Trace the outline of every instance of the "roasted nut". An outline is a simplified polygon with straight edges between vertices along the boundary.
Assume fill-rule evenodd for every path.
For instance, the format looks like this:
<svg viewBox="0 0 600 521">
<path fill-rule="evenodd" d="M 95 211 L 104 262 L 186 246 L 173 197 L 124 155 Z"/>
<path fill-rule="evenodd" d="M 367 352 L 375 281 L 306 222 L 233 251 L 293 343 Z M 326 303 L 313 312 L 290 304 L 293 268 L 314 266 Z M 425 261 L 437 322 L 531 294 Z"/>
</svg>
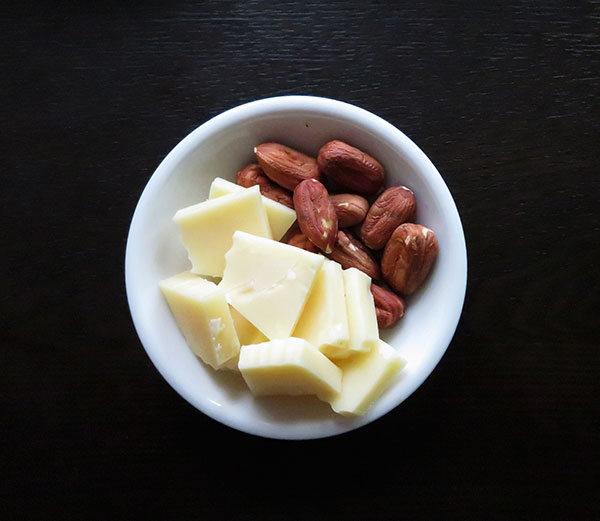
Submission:
<svg viewBox="0 0 600 521">
<path fill-rule="evenodd" d="M 403 295 L 410 295 L 418 289 L 427 277 L 437 256 L 439 247 L 436 237 L 433 231 L 421 225 L 409 223 L 405 223 L 397 227 L 386 244 L 381 263 L 381 268 L 384 279 L 394 291 Z"/>
<path fill-rule="evenodd" d="M 249 164 L 237 173 L 236 178 L 236 183 L 241 186 L 248 188 L 252 186 L 258 185 L 262 195 L 293 209 L 294 208 L 292 194 L 279 186 L 269 179 L 264 173 L 261 167 L 257 164 Z"/>
<path fill-rule="evenodd" d="M 395 325 L 399 319 L 403 317 L 405 312 L 405 303 L 403 299 L 394 293 L 382 287 L 375 284 L 371 284 L 371 290 L 374 300 L 378 325 L 380 329 L 384 329 L 389 328 Z"/>
<path fill-rule="evenodd" d="M 326 253 L 331 253 L 337 238 L 338 222 L 335 210 L 329 199 L 329 195 L 324 185 L 315 179 L 307 179 L 296 186 L 293 197 L 294 205 L 296 212 L 298 225 L 305 236 L 314 244 Z"/>
<path fill-rule="evenodd" d="M 373 279 L 377 280 L 381 278 L 381 272 L 378 264 L 363 244 L 357 239 L 348 233 L 340 230 L 337 235 L 337 241 L 333 250 L 329 256 L 329 258 L 339 263 L 345 269 L 354 267 L 362 271 L 368 275 Z"/>
<path fill-rule="evenodd" d="M 359 195 L 343 193 L 343 194 L 330 195 L 330 200 L 334 207 L 338 218 L 338 227 L 342 228 L 354 226 L 360 224 L 364 219 L 369 209 L 369 205 L 367 200 Z"/>
<path fill-rule="evenodd" d="M 363 195 L 376 194 L 385 184 L 385 175 L 382 165 L 372 157 L 358 149 L 338 140 L 334 140 L 327 143 L 320 149 L 317 160 L 319 167 L 324 174 L 345 190 Z"/>
<path fill-rule="evenodd" d="M 412 220 L 416 210 L 416 203 L 414 193 L 409 189 L 403 186 L 396 186 L 387 189 L 379 196 L 371 206 L 365 218 L 361 228 L 361 238 L 365 245 L 372 249 L 380 249 L 384 247 L 392 233 L 399 225 Z"/>
<path fill-rule="evenodd" d="M 258 162 L 266 175 L 273 181 L 282 187 L 292 191 L 302 181 L 310 178 L 321 179 L 321 175 L 315 158 L 311 157 L 289 147 L 276 143 L 265 143 L 257 146 L 254 151 Z"/>
<path fill-rule="evenodd" d="M 290 233 L 287 239 L 287 244 L 304 249 L 313 253 L 319 253 L 319 248 L 315 245 L 314 245 L 299 229 L 291 233 Z"/>
</svg>

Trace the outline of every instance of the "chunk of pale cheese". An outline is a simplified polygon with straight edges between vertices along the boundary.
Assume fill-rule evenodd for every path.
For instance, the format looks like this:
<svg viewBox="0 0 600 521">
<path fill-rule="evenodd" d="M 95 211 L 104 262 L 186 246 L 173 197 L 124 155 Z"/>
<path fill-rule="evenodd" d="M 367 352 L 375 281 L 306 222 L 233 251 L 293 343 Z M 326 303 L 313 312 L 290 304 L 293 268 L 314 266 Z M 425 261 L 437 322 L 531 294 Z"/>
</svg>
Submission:
<svg viewBox="0 0 600 521">
<path fill-rule="evenodd" d="M 280 240 L 296 220 L 296 212 L 292 209 L 282 204 L 263 196 L 263 201 L 274 241 L 275 240 Z M 213 199 L 229 194 L 247 190 L 247 188 L 241 186 L 221 178 L 216 177 L 210 186 L 209 199 Z"/>
<path fill-rule="evenodd" d="M 344 287 L 344 280 L 342 267 L 336 262 L 329 260 L 325 260 L 317 274 L 307 302 L 292 336 L 303 338 L 313 345 L 329 358 L 343 358 L 352 353 L 349 349 L 350 339 Z"/>
<path fill-rule="evenodd" d="M 191 272 L 199 274 L 217 277 L 222 276 L 225 265 L 224 256 L 231 246 L 233 233 L 237 230 L 242 230 L 255 235 L 271 238 L 271 231 L 258 186 L 243 191 L 200 203 L 180 210 L 174 215 L 174 221 L 179 225 L 183 242 L 187 250 L 192 266 Z"/>
<path fill-rule="evenodd" d="M 215 284 L 189 272 L 184 272 L 159 282 L 159 286 L 167 301 L 180 330 L 192 351 L 207 364 L 217 369 L 239 354 L 240 345 L 223 291 Z"/>
<path fill-rule="evenodd" d="M 307 299 L 317 272 L 324 260 L 322 256 L 285 244 L 238 231 L 234 233 L 232 246 L 225 256 L 226 264 L 222 280 L 219 285 L 225 292 L 228 302 L 267 337 L 273 339 L 289 337 L 294 329 Z"/>
<path fill-rule="evenodd" d="M 230 306 L 230 310 L 236 332 L 241 345 L 248 345 L 262 343 L 268 341 L 269 339 L 239 312 L 234 307 Z"/>
<path fill-rule="evenodd" d="M 355 268 L 350 268 L 343 271 L 350 338 L 350 350 L 356 352 L 367 352 L 376 346 L 379 339 L 379 334 L 374 301 L 370 289 L 371 280 L 369 276 Z"/>
<path fill-rule="evenodd" d="M 393 381 L 397 373 L 405 366 L 406 362 L 391 346 L 380 340 L 374 349 L 367 353 L 354 355 L 350 358 L 339 361 L 338 365 L 342 371 L 342 390 L 330 402 L 331 406 L 335 412 L 345 415 L 362 415 L 374 401 L 378 399 Z"/>
<path fill-rule="evenodd" d="M 291 395 L 314 394 L 324 401 L 330 401 L 341 389 L 342 371 L 314 347 L 303 339 L 290 337 L 285 339 L 275 340 L 260 344 L 241 347 L 238 368 L 253 394 L 258 395 Z"/>
<path fill-rule="evenodd" d="M 240 344 L 241 345 L 249 345 L 261 343 L 268 341 L 268 338 L 264 335 L 250 322 L 233 307 L 229 305 L 229 308 L 233 322 Z M 239 355 L 226 362 L 222 368 L 229 369 L 238 372 L 238 367 Z"/>
</svg>

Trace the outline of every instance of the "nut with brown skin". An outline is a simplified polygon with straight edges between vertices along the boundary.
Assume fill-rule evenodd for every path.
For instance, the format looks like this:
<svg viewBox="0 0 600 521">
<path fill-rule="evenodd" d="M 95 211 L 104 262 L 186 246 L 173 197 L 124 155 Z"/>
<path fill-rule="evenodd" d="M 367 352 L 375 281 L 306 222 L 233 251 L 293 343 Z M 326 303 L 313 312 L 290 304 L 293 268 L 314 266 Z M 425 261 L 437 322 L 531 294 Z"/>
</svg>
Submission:
<svg viewBox="0 0 600 521">
<path fill-rule="evenodd" d="M 394 293 L 376 284 L 371 284 L 371 290 L 374 300 L 379 329 L 385 329 L 393 327 L 397 323 L 399 319 L 403 317 L 405 312 L 405 303 L 403 299 Z"/>
<path fill-rule="evenodd" d="M 409 295 L 415 292 L 422 284 L 427 277 L 437 256 L 439 248 L 437 239 L 433 231 L 421 225 L 410 223 L 405 223 L 396 228 L 385 247 L 381 263 L 381 268 L 384 279 L 394 291 L 403 295 Z"/>
<path fill-rule="evenodd" d="M 293 197 L 294 205 L 296 212 L 298 225 L 303 234 L 314 244 L 326 253 L 331 253 L 336 241 L 338 230 L 338 222 L 335 210 L 329 199 L 329 195 L 324 185 L 315 179 L 307 179 L 296 186 Z"/>
<path fill-rule="evenodd" d="M 329 256 L 329 258 L 339 263 L 345 269 L 352 267 L 359 269 L 375 280 L 381 279 L 381 272 L 378 264 L 364 245 L 357 239 L 350 234 L 340 230 L 337 235 L 337 241 L 333 250 Z"/>
<path fill-rule="evenodd" d="M 339 228 L 344 228 L 354 226 L 360 224 L 364 219 L 369 209 L 369 203 L 364 197 L 354 194 L 343 193 L 341 194 L 330 195 L 330 200 L 334 207 L 338 218 L 338 224 Z"/>
<path fill-rule="evenodd" d="M 297 185 L 304 180 L 313 178 L 319 180 L 321 179 L 321 174 L 316 159 L 284 145 L 270 142 L 258 145 L 254 151 L 258 162 L 264 172 L 269 178 L 280 186 L 289 190 L 294 190 Z"/>
<path fill-rule="evenodd" d="M 290 208 L 294 209 L 292 194 L 279 186 L 269 179 L 264 173 L 261 167 L 257 164 L 249 164 L 237 173 L 236 178 L 236 183 L 241 186 L 248 188 L 252 186 L 258 185 L 262 195 Z"/>
<path fill-rule="evenodd" d="M 327 142 L 320 150 L 317 159 L 319 167 L 324 174 L 342 188 L 350 192 L 365 195 L 376 194 L 385 184 L 385 173 L 381 164 L 371 156 L 348 144 L 338 140 Z"/>
<path fill-rule="evenodd" d="M 369 209 L 361 228 L 361 237 L 365 245 L 372 249 L 380 249 L 384 247 L 393 232 L 399 225 L 412 220 L 416 211 L 416 202 L 414 194 L 411 190 L 403 186 L 396 186 L 387 189 L 376 199 Z"/>
<path fill-rule="evenodd" d="M 297 230 L 289 234 L 287 240 L 287 244 L 293 246 L 309 251 L 313 253 L 319 253 L 319 248 L 315 245 L 303 234 L 301 230 L 297 229 Z"/>
</svg>

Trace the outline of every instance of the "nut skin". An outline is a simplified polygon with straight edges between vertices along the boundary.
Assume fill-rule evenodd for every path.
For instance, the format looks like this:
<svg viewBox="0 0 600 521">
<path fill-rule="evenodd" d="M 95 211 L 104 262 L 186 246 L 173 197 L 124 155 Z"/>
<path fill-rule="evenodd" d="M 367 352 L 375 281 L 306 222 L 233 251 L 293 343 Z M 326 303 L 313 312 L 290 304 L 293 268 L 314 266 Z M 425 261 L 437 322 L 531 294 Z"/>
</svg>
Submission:
<svg viewBox="0 0 600 521">
<path fill-rule="evenodd" d="M 367 247 L 377 250 L 383 248 L 396 228 L 403 223 L 412 221 L 416 211 L 416 202 L 414 194 L 411 190 L 403 186 L 396 186 L 387 189 L 379 196 L 371 206 L 365 218 L 361 228 L 361 238 Z"/>
<path fill-rule="evenodd" d="M 381 279 L 381 272 L 378 264 L 364 245 L 357 239 L 350 234 L 340 230 L 337 235 L 337 241 L 333 250 L 329 256 L 329 258 L 339 263 L 345 269 L 352 267 L 359 269 L 375 280 Z"/>
<path fill-rule="evenodd" d="M 378 285 L 371 283 L 371 290 L 374 300 L 378 325 L 380 329 L 392 328 L 405 313 L 405 303 L 403 299 L 394 293 Z"/>
<path fill-rule="evenodd" d="M 312 243 L 302 232 L 302 231 L 298 229 L 290 234 L 287 240 L 287 244 L 293 246 L 298 247 L 307 251 L 314 253 L 319 253 L 319 248 Z"/>
<path fill-rule="evenodd" d="M 258 162 L 267 177 L 280 186 L 289 190 L 294 190 L 297 185 L 304 180 L 313 178 L 319 180 L 322 178 L 316 159 L 284 145 L 270 142 L 261 144 L 256 147 L 254 151 Z"/>
<path fill-rule="evenodd" d="M 327 142 L 320 150 L 317 158 L 318 166 L 324 174 L 344 190 L 363 195 L 371 195 L 376 193 L 384 187 L 386 177 L 382 165 L 375 159 L 357 148 L 338 140 Z"/>
<path fill-rule="evenodd" d="M 402 295 L 409 295 L 415 292 L 422 284 L 427 277 L 437 257 L 439 249 L 438 242 L 434 232 L 419 224 L 405 223 L 396 228 L 385 247 L 381 263 L 383 278 L 394 291 Z"/>
<path fill-rule="evenodd" d="M 294 209 L 292 194 L 279 186 L 269 179 L 264 173 L 261 167 L 257 164 L 252 163 L 248 165 L 239 171 L 236 176 L 236 183 L 241 186 L 248 188 L 252 186 L 258 185 L 262 195 L 290 208 Z"/>
<path fill-rule="evenodd" d="M 293 199 L 297 217 L 297 221 L 301 231 L 311 242 L 326 253 L 331 253 L 336 242 L 338 230 L 338 221 L 336 212 L 329 198 L 328 192 L 324 185 L 315 179 L 307 179 L 298 184 L 294 190 Z"/>
<path fill-rule="evenodd" d="M 338 219 L 338 224 L 339 228 L 344 228 L 354 226 L 360 224 L 365 218 L 369 209 L 369 203 L 364 197 L 354 194 L 343 193 L 341 194 L 330 195 L 330 199 L 335 209 Z"/>
</svg>

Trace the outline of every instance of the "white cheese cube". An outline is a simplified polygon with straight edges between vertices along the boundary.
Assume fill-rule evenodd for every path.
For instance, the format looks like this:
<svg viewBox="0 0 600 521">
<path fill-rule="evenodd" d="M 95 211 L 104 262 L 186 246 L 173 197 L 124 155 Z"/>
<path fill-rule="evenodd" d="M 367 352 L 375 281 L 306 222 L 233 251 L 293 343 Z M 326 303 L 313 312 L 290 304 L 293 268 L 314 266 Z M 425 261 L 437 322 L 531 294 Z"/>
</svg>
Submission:
<svg viewBox="0 0 600 521">
<path fill-rule="evenodd" d="M 226 264 L 222 280 L 219 285 L 225 292 L 228 302 L 268 338 L 273 339 L 289 337 L 294 329 L 310 292 L 316 274 L 324 260 L 322 256 L 292 246 L 238 231 L 234 233 L 232 246 L 225 256 Z"/>
<path fill-rule="evenodd" d="M 192 264 L 191 272 L 203 275 L 218 277 L 222 276 L 225 264 L 224 254 L 231 248 L 233 232 L 240 230 L 271 239 L 271 231 L 258 186 L 243 191 L 200 203 L 180 210 L 174 215 L 174 220 L 180 227 L 183 242 L 188 252 L 189 258 Z"/>
<path fill-rule="evenodd" d="M 350 350 L 354 352 L 367 352 L 376 346 L 379 340 L 379 333 L 374 302 L 370 289 L 371 278 L 361 271 L 355 268 L 350 268 L 343 271 L 344 280 L 349 329 L 350 333 Z"/>
<path fill-rule="evenodd" d="M 223 291 L 215 284 L 189 272 L 184 272 L 159 282 L 159 286 L 167 301 L 180 330 L 192 351 L 207 364 L 217 369 L 239 354 L 240 345 Z"/>
<path fill-rule="evenodd" d="M 268 341 L 269 339 L 239 312 L 234 307 L 230 306 L 230 310 L 236 332 L 241 345 L 248 345 L 262 343 Z"/>
<path fill-rule="evenodd" d="M 268 341 L 268 338 L 264 335 L 250 322 L 233 307 L 229 305 L 229 308 L 233 322 L 240 344 L 241 345 L 249 345 L 261 343 Z M 222 368 L 231 370 L 239 373 L 238 365 L 239 355 L 231 359 L 222 366 Z"/>
<path fill-rule="evenodd" d="M 273 239 L 280 240 L 296 220 L 296 212 L 292 209 L 267 197 L 262 196 Z M 233 193 L 239 192 L 248 189 L 241 186 L 221 178 L 216 177 L 210 186 L 209 199 L 212 199 Z"/>
<path fill-rule="evenodd" d="M 380 340 L 375 348 L 368 353 L 357 354 L 345 360 L 339 361 L 338 365 L 342 371 L 342 390 L 330 403 L 335 412 L 345 415 L 363 415 L 370 405 L 378 399 L 394 380 L 397 373 L 407 364 L 392 347 Z"/>
<path fill-rule="evenodd" d="M 349 349 L 350 339 L 344 287 L 344 280 L 342 267 L 336 262 L 326 259 L 318 272 L 307 302 L 297 325 L 294 331 L 293 336 L 305 339 L 329 358 L 343 358 L 352 353 Z"/>
<path fill-rule="evenodd" d="M 341 391 L 342 371 L 313 346 L 304 340 L 292 337 L 248 346 L 242 346 L 240 353 L 238 368 L 253 394 L 258 395 L 293 395 L 314 394 L 324 401 L 328 401 Z"/>
</svg>

